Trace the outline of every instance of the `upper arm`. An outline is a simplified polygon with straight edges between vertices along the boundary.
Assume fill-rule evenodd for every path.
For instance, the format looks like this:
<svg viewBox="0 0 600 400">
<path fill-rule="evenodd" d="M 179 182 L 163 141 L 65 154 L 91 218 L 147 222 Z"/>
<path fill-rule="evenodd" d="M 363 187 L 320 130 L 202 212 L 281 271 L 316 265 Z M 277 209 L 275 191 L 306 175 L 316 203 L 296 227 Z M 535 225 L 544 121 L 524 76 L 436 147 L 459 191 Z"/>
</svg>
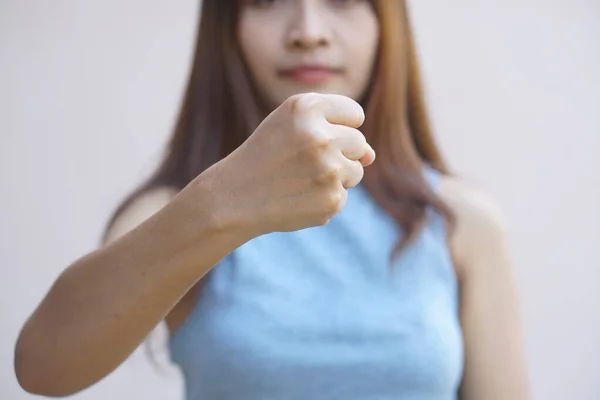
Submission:
<svg viewBox="0 0 600 400">
<path fill-rule="evenodd" d="M 173 189 L 164 187 L 162 188 L 153 189 L 142 194 L 131 202 L 118 216 L 109 228 L 105 237 L 105 243 L 109 243 L 117 239 L 142 223 L 165 206 L 178 193 Z"/>
<path fill-rule="evenodd" d="M 461 392 L 461 400 L 490 400 L 501 399 L 522 400 L 530 398 L 517 290 L 507 237 L 500 212 L 489 198 L 482 193 L 453 178 L 447 178 L 442 186 L 442 196 L 456 214 L 456 226 L 451 243 L 457 264 L 461 287 L 461 321 L 465 345 L 465 371 Z"/>
</svg>

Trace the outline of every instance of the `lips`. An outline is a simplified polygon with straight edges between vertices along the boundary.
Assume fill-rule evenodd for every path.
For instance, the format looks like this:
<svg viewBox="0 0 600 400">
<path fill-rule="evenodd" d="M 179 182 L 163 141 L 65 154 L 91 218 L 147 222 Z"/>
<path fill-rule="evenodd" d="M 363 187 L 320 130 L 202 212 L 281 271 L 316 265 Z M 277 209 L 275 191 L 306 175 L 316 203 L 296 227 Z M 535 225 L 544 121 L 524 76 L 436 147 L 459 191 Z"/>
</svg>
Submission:
<svg viewBox="0 0 600 400">
<path fill-rule="evenodd" d="M 310 65 L 306 65 L 280 70 L 279 74 L 282 78 L 305 84 L 323 84 L 341 74 L 342 70 L 338 68 L 334 68 L 326 66 Z"/>
</svg>

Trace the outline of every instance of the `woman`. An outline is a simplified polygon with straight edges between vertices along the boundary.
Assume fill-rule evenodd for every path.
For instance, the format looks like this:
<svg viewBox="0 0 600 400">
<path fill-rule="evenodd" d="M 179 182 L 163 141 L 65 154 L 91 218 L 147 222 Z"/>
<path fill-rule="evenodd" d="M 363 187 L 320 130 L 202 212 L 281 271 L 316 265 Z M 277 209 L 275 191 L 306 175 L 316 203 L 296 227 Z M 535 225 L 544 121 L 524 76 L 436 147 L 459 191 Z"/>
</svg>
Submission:
<svg viewBox="0 0 600 400">
<path fill-rule="evenodd" d="M 165 320 L 170 330 L 172 358 L 184 371 L 188 399 L 527 399 L 528 391 L 516 297 L 504 230 L 497 210 L 486 196 L 447 172 L 428 125 L 406 5 L 401 0 L 239 0 L 204 0 L 195 59 L 179 120 L 166 157 L 156 174 L 119 209 L 106 231 L 106 245 L 68 267 L 23 328 L 16 347 L 15 369 L 21 385 L 30 392 L 54 396 L 69 395 L 96 383 L 122 363 L 158 323 Z"/>
</svg>

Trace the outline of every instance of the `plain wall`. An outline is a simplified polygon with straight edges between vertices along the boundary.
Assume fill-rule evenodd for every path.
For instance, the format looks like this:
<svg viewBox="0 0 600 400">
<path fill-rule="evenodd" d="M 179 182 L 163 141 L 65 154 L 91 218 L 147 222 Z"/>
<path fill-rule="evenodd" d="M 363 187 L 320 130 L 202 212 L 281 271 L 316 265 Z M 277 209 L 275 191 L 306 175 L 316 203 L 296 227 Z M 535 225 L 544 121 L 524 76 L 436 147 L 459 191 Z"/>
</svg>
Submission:
<svg viewBox="0 0 600 400">
<path fill-rule="evenodd" d="M 444 1 L 412 1 L 436 129 L 454 168 L 487 189 L 505 211 L 517 267 L 535 399 L 551 400 L 600 400 L 600 275 L 598 253 L 600 238 L 600 55 L 600 0 L 517 0 L 497 2 L 480 0 Z M 34 398 L 19 389 L 12 368 L 14 344 L 20 327 L 64 267 L 97 245 L 103 226 L 118 201 L 149 172 L 159 158 L 173 123 L 188 69 L 198 6 L 197 1 L 118 0 L 1 0 L 0 5 L 0 221 L 0 302 L 3 327 L 0 331 L 0 398 L 14 400 Z M 111 376 L 75 398 L 80 399 L 181 399 L 181 379 L 178 371 L 168 367 L 163 348 L 159 362 L 163 372 L 157 372 L 141 349 Z"/>
</svg>

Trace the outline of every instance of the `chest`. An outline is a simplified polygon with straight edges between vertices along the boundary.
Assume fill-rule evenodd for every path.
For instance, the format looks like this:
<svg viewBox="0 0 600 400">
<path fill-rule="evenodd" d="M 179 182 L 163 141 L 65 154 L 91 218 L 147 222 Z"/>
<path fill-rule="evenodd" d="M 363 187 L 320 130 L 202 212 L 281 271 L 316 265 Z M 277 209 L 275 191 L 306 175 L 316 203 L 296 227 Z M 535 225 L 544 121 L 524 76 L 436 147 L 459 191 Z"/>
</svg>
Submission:
<svg viewBox="0 0 600 400">
<path fill-rule="evenodd" d="M 302 398 L 322 398 L 317 391 L 331 391 L 331 398 L 381 398 L 450 399 L 460 381 L 462 358 L 462 340 L 458 317 L 458 293 L 443 230 L 430 227 L 392 264 L 389 255 L 401 236 L 395 223 L 365 202 L 354 204 L 349 201 L 348 208 L 327 226 L 298 232 L 267 235 L 242 246 L 213 271 L 188 322 L 172 340 L 173 357 L 182 367 L 190 385 L 200 382 L 195 390 L 213 396 L 232 390 L 247 394 L 245 398 L 290 398 L 290 392 Z M 227 384 L 222 382 L 223 375 L 228 377 Z"/>
</svg>

